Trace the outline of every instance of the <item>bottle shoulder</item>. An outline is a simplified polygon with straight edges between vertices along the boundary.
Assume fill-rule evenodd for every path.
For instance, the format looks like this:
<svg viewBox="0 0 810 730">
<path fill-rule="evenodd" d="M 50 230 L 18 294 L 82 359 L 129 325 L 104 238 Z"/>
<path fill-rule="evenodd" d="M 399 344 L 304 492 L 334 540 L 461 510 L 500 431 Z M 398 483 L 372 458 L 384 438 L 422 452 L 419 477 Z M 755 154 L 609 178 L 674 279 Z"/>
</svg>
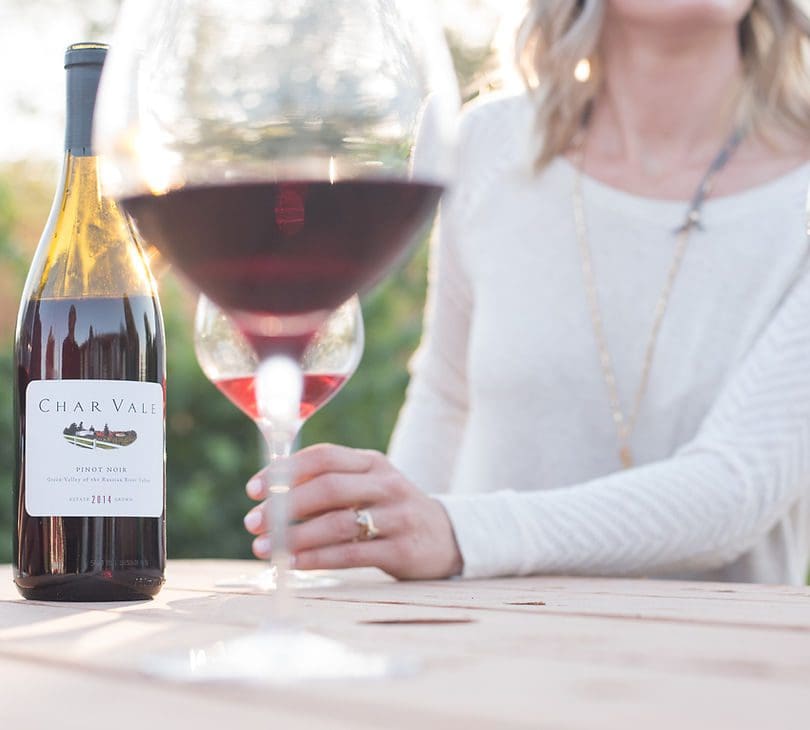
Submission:
<svg viewBox="0 0 810 730">
<path fill-rule="evenodd" d="M 97 175 L 97 157 L 73 157 L 68 154 L 50 214 L 29 272 L 23 299 L 134 295 L 156 295 L 154 282 L 142 249 L 127 216 L 113 200 L 100 194 Z"/>
</svg>

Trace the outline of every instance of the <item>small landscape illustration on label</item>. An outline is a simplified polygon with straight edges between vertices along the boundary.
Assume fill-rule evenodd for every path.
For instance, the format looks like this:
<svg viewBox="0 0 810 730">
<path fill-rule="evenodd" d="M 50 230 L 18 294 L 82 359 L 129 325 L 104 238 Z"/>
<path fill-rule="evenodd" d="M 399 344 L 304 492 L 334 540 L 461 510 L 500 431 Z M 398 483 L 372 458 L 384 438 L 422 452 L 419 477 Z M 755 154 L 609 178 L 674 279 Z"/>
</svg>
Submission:
<svg viewBox="0 0 810 730">
<path fill-rule="evenodd" d="M 67 442 L 77 447 L 93 450 L 97 449 L 112 450 L 124 448 L 135 442 L 137 438 L 137 432 L 133 430 L 112 430 L 106 422 L 104 428 L 97 431 L 92 424 L 86 428 L 83 421 L 78 423 L 73 422 L 63 430 L 63 436 Z"/>
</svg>

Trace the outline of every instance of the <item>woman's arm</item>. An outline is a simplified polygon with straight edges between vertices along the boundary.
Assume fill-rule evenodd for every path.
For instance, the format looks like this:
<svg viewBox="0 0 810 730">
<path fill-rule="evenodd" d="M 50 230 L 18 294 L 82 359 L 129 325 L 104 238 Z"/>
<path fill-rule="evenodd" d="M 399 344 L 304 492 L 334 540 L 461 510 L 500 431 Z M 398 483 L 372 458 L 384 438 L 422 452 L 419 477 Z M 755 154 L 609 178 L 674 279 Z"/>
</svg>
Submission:
<svg viewBox="0 0 810 730">
<path fill-rule="evenodd" d="M 478 210 L 486 207 L 490 190 L 499 184 L 504 172 L 521 163 L 526 148 L 521 142 L 533 127 L 534 111 L 527 97 L 494 96 L 490 100 L 468 104 L 459 122 L 456 182 L 449 194 L 444 196 L 437 235 L 432 242 L 423 339 L 411 365 L 412 375 L 406 398 L 389 446 L 390 460 L 420 488 L 429 493 L 442 493 L 449 490 L 466 423 L 469 404 L 467 374 L 468 340 L 475 307 L 474 294 L 467 268 L 469 261 L 464 251 L 465 231 Z M 431 140 L 423 140 L 416 150 L 430 150 Z"/>
<path fill-rule="evenodd" d="M 729 564 L 762 538 L 810 486 L 810 274 L 806 274 L 796 285 L 762 336 L 724 388 L 694 439 L 669 459 L 574 486 L 539 492 L 502 491 L 480 496 L 445 496 L 440 498 L 449 514 L 464 561 L 466 576 L 542 573 L 636 574 L 703 569 Z"/>
<path fill-rule="evenodd" d="M 422 342 L 411 362 L 411 377 L 404 405 L 399 415 L 389 448 L 391 462 L 406 476 L 427 493 L 440 493 L 448 490 L 465 425 L 468 405 L 466 368 L 468 335 L 472 305 L 472 296 L 453 233 L 450 215 L 441 214 L 437 234 L 431 244 L 428 289 Z"/>
</svg>

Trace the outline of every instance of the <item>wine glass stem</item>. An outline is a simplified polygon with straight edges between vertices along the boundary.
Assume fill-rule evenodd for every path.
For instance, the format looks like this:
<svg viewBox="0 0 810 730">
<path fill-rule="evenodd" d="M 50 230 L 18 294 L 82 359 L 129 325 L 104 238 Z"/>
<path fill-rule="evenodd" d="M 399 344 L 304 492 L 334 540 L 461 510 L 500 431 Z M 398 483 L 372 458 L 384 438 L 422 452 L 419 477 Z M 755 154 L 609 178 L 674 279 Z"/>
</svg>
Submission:
<svg viewBox="0 0 810 730">
<path fill-rule="evenodd" d="M 276 589 L 272 592 L 273 600 L 272 621 L 276 623 L 289 621 L 291 613 L 291 598 L 288 577 L 291 566 L 291 557 L 288 544 L 289 508 L 289 497 L 292 481 L 292 474 L 290 456 L 299 425 L 299 416 L 303 377 L 300 366 L 295 360 L 285 356 L 273 356 L 262 363 L 257 374 L 257 399 L 261 416 L 259 424 L 266 446 L 268 496 L 265 522 L 270 528 L 271 564 L 276 580 Z"/>
</svg>

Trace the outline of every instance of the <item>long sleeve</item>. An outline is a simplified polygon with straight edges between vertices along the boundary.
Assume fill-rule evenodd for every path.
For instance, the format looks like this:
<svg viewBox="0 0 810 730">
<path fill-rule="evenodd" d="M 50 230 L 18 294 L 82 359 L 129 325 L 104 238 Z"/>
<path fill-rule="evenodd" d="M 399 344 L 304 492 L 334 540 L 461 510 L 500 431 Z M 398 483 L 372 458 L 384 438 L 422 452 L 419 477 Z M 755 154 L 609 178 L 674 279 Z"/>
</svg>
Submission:
<svg viewBox="0 0 810 730">
<path fill-rule="evenodd" d="M 467 340 L 472 305 L 469 284 L 456 249 L 450 216 L 442 213 L 439 220 L 438 231 L 431 244 L 428 293 L 422 342 L 411 362 L 411 378 L 404 406 L 400 413 L 389 448 L 389 455 L 393 464 L 424 491 L 435 493 L 448 491 L 457 453 L 462 438 L 468 405 L 466 372 Z"/>
<path fill-rule="evenodd" d="M 422 341 L 410 364 L 411 380 L 388 449 L 390 460 L 415 484 L 428 493 L 445 493 L 450 489 L 467 422 L 470 403 L 467 378 L 469 333 L 475 312 L 473 290 L 465 263 L 467 256 L 464 226 L 474 211 L 487 203 L 486 195 L 501 171 L 510 165 L 520 151 L 509 146 L 516 133 L 514 128 L 531 124 L 528 109 L 517 115 L 506 109 L 493 115 L 491 109 L 483 111 L 473 103 L 463 113 L 459 122 L 457 168 L 452 190 L 444 196 L 435 235 L 431 242 L 427 294 Z M 423 161 L 433 156 L 432 146 L 436 143 L 430 130 L 420 136 L 416 152 Z"/>
<path fill-rule="evenodd" d="M 540 491 L 501 491 L 480 495 L 440 496 L 450 516 L 465 561 L 464 575 L 470 577 L 536 573 L 657 574 L 708 569 L 728 564 L 757 544 L 810 488 L 810 274 L 806 274 L 794 286 L 757 342 L 726 382 L 695 437 L 670 458 L 569 487 Z"/>
</svg>

